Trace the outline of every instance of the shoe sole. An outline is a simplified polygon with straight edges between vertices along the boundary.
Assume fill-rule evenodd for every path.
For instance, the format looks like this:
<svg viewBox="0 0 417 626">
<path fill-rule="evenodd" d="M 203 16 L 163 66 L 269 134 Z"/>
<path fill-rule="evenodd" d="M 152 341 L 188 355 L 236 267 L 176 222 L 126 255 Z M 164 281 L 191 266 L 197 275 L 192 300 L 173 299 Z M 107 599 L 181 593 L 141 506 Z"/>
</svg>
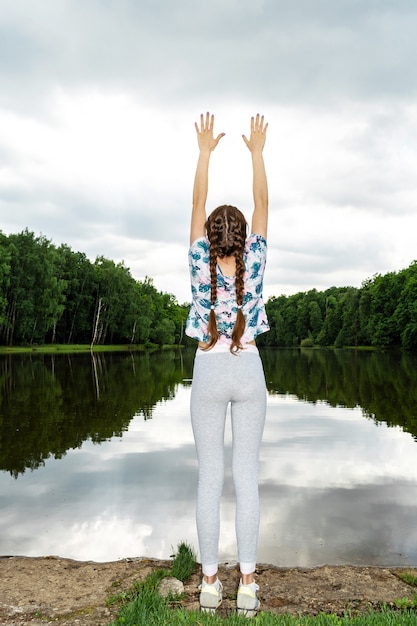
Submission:
<svg viewBox="0 0 417 626">
<path fill-rule="evenodd" d="M 218 605 L 215 607 L 205 607 L 200 605 L 200 608 L 201 612 L 215 614 L 217 609 L 221 604 L 221 600 Z"/>
<path fill-rule="evenodd" d="M 248 618 L 252 618 L 255 617 L 258 612 L 258 610 L 238 609 L 237 612 L 238 615 L 241 616 Z"/>
</svg>

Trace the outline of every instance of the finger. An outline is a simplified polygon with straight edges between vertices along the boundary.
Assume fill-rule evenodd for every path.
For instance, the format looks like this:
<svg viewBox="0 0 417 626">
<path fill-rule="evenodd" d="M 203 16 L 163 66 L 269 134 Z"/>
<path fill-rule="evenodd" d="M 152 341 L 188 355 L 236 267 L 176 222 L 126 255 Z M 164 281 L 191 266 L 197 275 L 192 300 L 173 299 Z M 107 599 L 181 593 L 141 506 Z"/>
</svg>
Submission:
<svg viewBox="0 0 417 626">
<path fill-rule="evenodd" d="M 200 132 L 199 129 L 198 123 L 197 122 L 193 123 L 195 124 L 195 128 L 198 134 Z"/>
<path fill-rule="evenodd" d="M 249 147 L 249 142 L 246 136 L 244 135 L 242 135 L 242 137 L 247 147 Z"/>
<path fill-rule="evenodd" d="M 255 131 L 258 131 L 259 129 L 259 118 L 260 118 L 259 114 L 256 115 L 255 126 Z"/>
<path fill-rule="evenodd" d="M 266 123 L 263 129 L 263 133 L 265 134 L 267 130 L 268 126 L 268 123 Z"/>
<path fill-rule="evenodd" d="M 204 116 L 202 113 L 200 116 L 200 126 L 202 132 L 204 128 Z"/>
<path fill-rule="evenodd" d="M 205 130 L 209 129 L 210 123 L 210 115 L 208 111 L 206 114 L 206 117 Z"/>
<path fill-rule="evenodd" d="M 214 115 L 211 115 L 209 127 L 209 130 L 212 131 L 214 126 Z"/>
</svg>

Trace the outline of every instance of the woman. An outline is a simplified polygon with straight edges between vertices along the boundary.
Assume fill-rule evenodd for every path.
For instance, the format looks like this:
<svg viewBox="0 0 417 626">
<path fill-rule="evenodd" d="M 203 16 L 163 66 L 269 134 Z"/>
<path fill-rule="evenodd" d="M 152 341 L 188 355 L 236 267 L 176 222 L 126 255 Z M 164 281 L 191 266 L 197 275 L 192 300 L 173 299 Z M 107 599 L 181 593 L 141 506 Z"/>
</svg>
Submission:
<svg viewBox="0 0 417 626">
<path fill-rule="evenodd" d="M 251 119 L 250 138 L 242 137 L 252 156 L 254 208 L 252 218 L 251 234 L 247 238 L 247 225 L 243 214 L 235 207 L 225 205 L 217 208 L 207 218 L 205 208 L 208 190 L 208 173 L 211 154 L 225 133 L 213 137 L 214 116 L 207 113 L 205 117 L 201 114 L 200 127 L 196 124 L 199 154 L 194 183 L 189 255 L 192 301 L 186 329 L 187 334 L 198 341 L 191 394 L 191 416 L 199 466 L 199 476 L 196 517 L 203 576 L 200 597 L 201 610 L 214 612 L 222 601 L 222 586 L 217 577 L 220 516 L 220 504 L 224 475 L 224 434 L 226 411 L 230 403 L 233 435 L 233 474 L 236 496 L 236 531 L 241 578 L 237 596 L 237 610 L 251 618 L 259 608 L 255 578 L 256 556 L 259 525 L 258 461 L 266 410 L 266 389 L 262 365 L 255 342 L 256 336 L 269 330 L 262 296 L 263 276 L 266 258 L 266 243 L 268 212 L 268 190 L 263 155 L 267 126 L 259 115 Z"/>
</svg>

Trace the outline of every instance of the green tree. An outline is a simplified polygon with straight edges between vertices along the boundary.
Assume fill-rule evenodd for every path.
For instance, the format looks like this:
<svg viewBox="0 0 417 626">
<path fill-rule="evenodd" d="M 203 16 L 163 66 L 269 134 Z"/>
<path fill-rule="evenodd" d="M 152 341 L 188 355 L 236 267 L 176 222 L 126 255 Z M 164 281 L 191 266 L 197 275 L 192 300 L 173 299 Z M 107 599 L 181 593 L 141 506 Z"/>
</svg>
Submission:
<svg viewBox="0 0 417 626">
<path fill-rule="evenodd" d="M 417 350 L 417 260 L 407 269 L 400 273 L 403 285 L 401 293 L 399 297 L 396 309 L 393 315 L 393 322 L 400 336 L 402 347 L 408 350 Z"/>
<path fill-rule="evenodd" d="M 48 332 L 54 329 L 64 309 L 65 295 L 64 297 L 65 282 L 58 277 L 57 272 L 58 259 L 55 247 L 43 236 L 37 237 L 26 229 L 21 233 L 9 236 L 10 264 L 10 279 L 6 293 L 7 303 L 7 321 L 4 328 L 3 339 L 10 345 L 15 342 L 24 343 L 43 342 Z"/>
<path fill-rule="evenodd" d="M 123 262 L 116 264 L 112 261 L 100 256 L 95 261 L 97 291 L 96 294 L 93 326 L 92 343 L 112 343 L 122 338 L 127 339 L 131 333 L 126 324 L 126 311 L 130 311 L 129 288 L 133 282 L 129 269 L 125 267 Z"/>
<path fill-rule="evenodd" d="M 7 294 L 10 282 L 10 260 L 11 256 L 8 239 L 4 234 L 0 232 L 0 331 L 4 328 L 7 323 Z"/>
<path fill-rule="evenodd" d="M 309 324 L 314 341 L 317 337 L 323 325 L 322 312 L 318 303 L 315 299 L 309 305 Z"/>
<path fill-rule="evenodd" d="M 135 318 L 132 327 L 135 331 L 134 336 L 134 342 L 141 344 L 145 344 L 149 341 L 152 323 L 153 321 L 153 308 L 151 291 L 154 289 L 150 278 L 145 278 L 145 282 L 138 281 L 136 285 L 135 296 Z"/>
<path fill-rule="evenodd" d="M 399 275 L 394 272 L 391 272 L 383 276 L 377 274 L 368 287 L 370 302 L 368 302 L 368 318 L 364 335 L 372 345 L 379 346 L 388 346 L 399 345 L 400 341 L 396 326 L 396 321 L 394 315 L 402 289 L 404 277 L 403 275 Z"/>
<path fill-rule="evenodd" d="M 349 287 L 340 299 L 339 304 L 341 312 L 342 326 L 334 343 L 335 347 L 352 346 L 357 346 L 360 342 L 359 303 L 360 296 L 357 288 Z"/>
<path fill-rule="evenodd" d="M 60 275 L 65 282 L 65 309 L 57 326 L 57 341 L 61 343 L 85 343 L 91 341 L 91 336 L 94 308 L 94 295 L 97 288 L 95 270 L 93 265 L 84 253 L 72 251 L 70 247 L 64 244 L 57 249 L 59 270 Z"/>
</svg>

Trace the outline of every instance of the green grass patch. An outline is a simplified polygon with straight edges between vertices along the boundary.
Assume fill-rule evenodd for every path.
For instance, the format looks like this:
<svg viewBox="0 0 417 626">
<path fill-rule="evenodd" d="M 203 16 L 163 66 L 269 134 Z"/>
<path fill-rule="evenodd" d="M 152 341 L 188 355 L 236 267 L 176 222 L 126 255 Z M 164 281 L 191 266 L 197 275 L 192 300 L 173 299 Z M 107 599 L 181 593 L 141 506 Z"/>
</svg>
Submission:
<svg viewBox="0 0 417 626">
<path fill-rule="evenodd" d="M 18 346 L 6 347 L 8 346 L 0 346 L 0 354 L 40 353 L 51 354 L 61 353 L 68 354 L 74 353 L 103 352 L 152 352 L 158 350 L 169 350 L 183 348 L 184 346 L 176 344 L 174 345 L 161 345 L 153 344 L 148 342 L 146 345 L 142 344 L 103 345 L 95 345 L 91 348 L 90 344 L 57 344 Z"/>
<path fill-rule="evenodd" d="M 159 349 L 159 346 L 153 345 L 150 346 L 130 344 L 116 345 L 95 345 L 91 348 L 89 344 L 47 344 L 43 345 L 15 346 L 12 347 L 0 346 L 0 353 L 10 354 L 29 353 L 44 353 L 48 354 L 63 353 L 70 353 L 107 352 L 140 352 Z"/>
<path fill-rule="evenodd" d="M 399 572 L 398 577 L 406 583 L 412 586 L 417 586 L 417 575 L 414 574 L 409 572 Z"/>
<path fill-rule="evenodd" d="M 155 589 L 147 589 L 145 584 L 144 590 L 137 597 L 135 601 L 123 608 L 118 618 L 112 626 L 220 626 L 239 626 L 248 625 L 247 619 L 234 613 L 226 617 L 185 610 L 181 608 L 171 608 L 170 600 L 162 598 Z M 265 612 L 261 612 L 249 622 L 256 626 L 417 626 L 417 613 L 407 612 L 386 609 L 380 612 L 375 612 L 360 616 L 337 616 L 333 614 L 320 614 L 316 616 L 307 616 L 301 617 L 285 615 L 277 615 Z"/>
<path fill-rule="evenodd" d="M 144 580 L 137 583 L 132 591 L 115 596 L 114 600 L 122 603 L 119 615 L 111 626 L 240 626 L 249 624 L 247 619 L 233 612 L 226 617 L 185 610 L 181 604 L 181 599 L 175 597 L 163 598 L 158 591 L 160 581 L 167 576 L 173 576 L 183 581 L 188 579 L 193 572 L 196 564 L 194 550 L 185 541 L 178 545 L 171 569 L 157 569 Z M 394 603 L 395 609 L 384 606 L 380 612 L 372 612 L 362 615 L 351 615 L 339 616 L 332 614 L 320 614 L 316 616 L 303 616 L 277 615 L 262 611 L 249 622 L 256 626 L 417 626 L 417 594 L 414 599 L 404 598 L 399 599 Z M 409 580 L 417 578 L 411 575 Z"/>
<path fill-rule="evenodd" d="M 172 576 L 183 582 L 190 578 L 196 566 L 196 555 L 192 547 L 186 542 L 181 542 L 178 547 L 176 554 L 175 553 L 171 572 Z"/>
<path fill-rule="evenodd" d="M 168 599 L 161 597 L 158 591 L 158 586 L 161 580 L 167 576 L 171 575 L 170 570 L 160 568 L 154 571 L 143 581 L 136 584 L 129 597 L 124 597 L 126 594 L 122 594 L 117 598 L 125 603 L 120 610 L 119 617 L 112 623 L 115 625 L 137 626 L 139 624 L 149 624 L 149 626 L 160 624 L 170 624 L 168 617 L 171 612 L 170 605 Z"/>
<path fill-rule="evenodd" d="M 398 608 L 404 610 L 412 610 L 417 609 L 417 593 L 412 599 L 405 597 L 394 600 L 394 605 Z"/>
</svg>

